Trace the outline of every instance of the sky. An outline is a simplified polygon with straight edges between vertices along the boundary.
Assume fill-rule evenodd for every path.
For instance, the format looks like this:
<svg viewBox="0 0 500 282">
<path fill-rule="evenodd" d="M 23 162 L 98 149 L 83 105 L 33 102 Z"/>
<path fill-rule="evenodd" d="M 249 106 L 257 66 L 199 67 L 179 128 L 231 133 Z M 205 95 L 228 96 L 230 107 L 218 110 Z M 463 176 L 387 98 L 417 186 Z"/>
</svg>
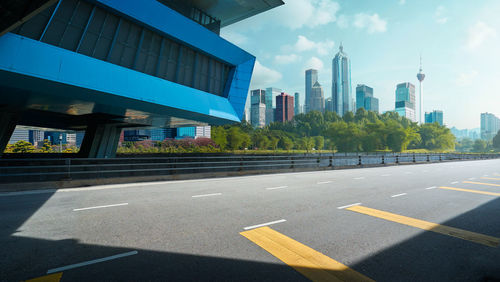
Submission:
<svg viewBox="0 0 500 282">
<path fill-rule="evenodd" d="M 352 90 L 359 84 L 365 84 L 374 88 L 374 96 L 380 99 L 380 112 L 394 110 L 396 84 L 403 82 L 410 82 L 418 86 L 417 75 L 421 53 L 423 60 L 423 71 L 426 75 L 424 82 L 424 111 L 443 110 L 445 124 L 450 127 L 467 128 L 476 128 L 480 126 L 480 112 L 490 112 L 500 117 L 500 89 L 497 85 L 500 77 L 500 0 L 481 0 L 477 1 L 451 0 L 284 0 L 284 5 L 221 29 L 221 36 L 257 57 L 250 89 L 273 87 L 280 88 L 288 94 L 300 93 L 302 106 L 304 102 L 305 84 L 304 70 L 311 68 L 319 69 L 319 82 L 324 88 L 325 98 L 331 97 L 331 64 L 341 42 L 351 61 Z"/>
</svg>

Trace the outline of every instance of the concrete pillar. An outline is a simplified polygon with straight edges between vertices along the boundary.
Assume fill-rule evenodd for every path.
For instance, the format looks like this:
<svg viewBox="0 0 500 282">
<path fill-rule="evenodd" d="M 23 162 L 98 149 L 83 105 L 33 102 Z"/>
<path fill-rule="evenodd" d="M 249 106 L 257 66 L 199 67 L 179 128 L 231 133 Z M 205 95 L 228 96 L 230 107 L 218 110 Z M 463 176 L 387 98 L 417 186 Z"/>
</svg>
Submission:
<svg viewBox="0 0 500 282">
<path fill-rule="evenodd" d="M 0 156 L 2 155 L 14 131 L 16 126 L 16 122 L 15 115 L 11 113 L 1 112 L 0 113 Z"/>
<path fill-rule="evenodd" d="M 85 135 L 80 148 L 79 155 L 80 157 L 91 158 L 112 158 L 116 156 L 116 152 L 120 137 L 121 129 L 115 125 L 111 124 L 92 124 L 94 125 L 89 125 L 85 133 Z"/>
</svg>

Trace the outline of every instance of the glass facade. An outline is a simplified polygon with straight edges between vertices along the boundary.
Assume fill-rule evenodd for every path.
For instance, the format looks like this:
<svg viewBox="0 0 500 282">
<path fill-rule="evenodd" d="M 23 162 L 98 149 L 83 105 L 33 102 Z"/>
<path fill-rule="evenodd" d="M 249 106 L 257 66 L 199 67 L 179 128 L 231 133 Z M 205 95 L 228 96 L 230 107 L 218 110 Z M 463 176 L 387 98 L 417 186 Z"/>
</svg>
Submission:
<svg viewBox="0 0 500 282">
<path fill-rule="evenodd" d="M 314 69 L 310 69 L 305 71 L 305 111 L 306 113 L 310 111 L 310 106 L 311 100 L 310 102 L 312 88 L 315 83 L 318 82 L 318 71 Z"/>
<path fill-rule="evenodd" d="M 356 109 L 363 108 L 366 110 L 371 111 L 379 112 L 379 101 L 377 98 L 373 97 L 373 88 L 369 87 L 365 85 L 361 84 L 356 87 Z"/>
<path fill-rule="evenodd" d="M 396 96 L 395 109 L 399 114 L 399 115 L 407 118 L 416 123 L 415 94 L 415 86 L 408 82 L 406 83 L 401 83 L 397 85 L 396 92 Z"/>
<path fill-rule="evenodd" d="M 481 113 L 481 124 L 480 131 L 481 139 L 486 140 L 490 140 L 494 138 L 499 131 L 500 129 L 500 119 L 493 114 L 491 113 Z"/>
<path fill-rule="evenodd" d="M 346 53 L 344 53 L 342 43 L 339 48 L 339 51 L 334 58 L 332 62 L 332 85 L 333 111 L 342 116 L 349 111 L 353 111 L 354 107 L 352 98 L 351 79 L 351 68 L 350 61 Z"/>
<path fill-rule="evenodd" d="M 425 115 L 425 123 L 433 123 L 437 122 L 439 125 L 443 126 L 444 122 L 443 121 L 443 112 L 438 110 L 434 110 L 433 112 L 426 112 Z"/>
</svg>

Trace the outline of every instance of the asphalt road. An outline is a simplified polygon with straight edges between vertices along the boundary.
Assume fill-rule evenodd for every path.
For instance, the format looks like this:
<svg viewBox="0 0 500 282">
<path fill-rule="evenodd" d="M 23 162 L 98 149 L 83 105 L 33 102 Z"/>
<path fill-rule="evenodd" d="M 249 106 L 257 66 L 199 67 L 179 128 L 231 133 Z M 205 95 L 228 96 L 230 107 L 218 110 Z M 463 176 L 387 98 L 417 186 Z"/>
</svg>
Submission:
<svg viewBox="0 0 500 282">
<path fill-rule="evenodd" d="M 500 160 L 487 160 L 297 173 L 293 173 L 197 180 L 98 186 L 47 191 L 31 191 L 15 193 L 0 193 L 0 281 L 18 281 L 45 276 L 48 281 L 173 281 L 183 280 L 280 281 L 328 280 L 332 277 L 342 280 L 357 280 L 365 278 L 381 281 L 500 281 Z"/>
</svg>

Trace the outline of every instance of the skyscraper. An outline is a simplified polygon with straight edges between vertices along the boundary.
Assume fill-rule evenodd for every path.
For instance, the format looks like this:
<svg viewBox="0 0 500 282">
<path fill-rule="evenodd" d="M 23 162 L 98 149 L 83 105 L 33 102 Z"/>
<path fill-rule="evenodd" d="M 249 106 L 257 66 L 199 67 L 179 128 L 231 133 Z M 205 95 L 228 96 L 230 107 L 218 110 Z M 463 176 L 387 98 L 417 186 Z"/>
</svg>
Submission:
<svg viewBox="0 0 500 282">
<path fill-rule="evenodd" d="M 363 84 L 361 84 L 356 86 L 356 109 L 363 108 L 368 111 L 374 111 L 378 113 L 379 111 L 379 100 L 373 96 L 373 88 L 370 87 Z"/>
<path fill-rule="evenodd" d="M 250 123 L 255 127 L 262 127 L 266 125 L 266 90 L 256 89 L 251 91 L 251 96 L 250 119 Z"/>
<path fill-rule="evenodd" d="M 314 84 L 318 81 L 318 71 L 314 69 L 309 69 L 305 71 L 305 111 L 306 113 L 310 111 L 311 111 L 310 106 L 310 101 L 312 88 Z"/>
<path fill-rule="evenodd" d="M 324 112 L 325 101 L 324 98 L 324 94 L 322 86 L 316 81 L 311 90 L 310 97 L 310 102 L 309 111 L 317 111 Z"/>
<path fill-rule="evenodd" d="M 481 113 L 481 122 L 480 133 L 481 139 L 486 140 L 490 140 L 494 138 L 500 129 L 500 119 L 493 114 L 489 113 L 485 112 L 487 113 Z"/>
<path fill-rule="evenodd" d="M 408 82 L 404 83 L 397 84 L 396 95 L 395 110 L 399 115 L 407 118 L 414 122 L 416 121 L 415 110 L 415 86 Z"/>
<path fill-rule="evenodd" d="M 420 55 L 420 67 L 419 72 L 417 75 L 417 77 L 419 81 L 419 101 L 420 99 L 419 108 L 419 123 L 422 124 L 423 108 L 423 80 L 425 79 L 425 75 L 422 71 L 422 58 Z"/>
<path fill-rule="evenodd" d="M 275 101 L 275 97 L 279 96 L 281 93 L 281 89 L 276 88 L 272 87 L 268 87 L 265 92 L 266 98 L 265 97 L 266 111 L 266 125 L 268 125 L 272 122 L 274 121 L 274 110 L 276 107 Z"/>
<path fill-rule="evenodd" d="M 332 111 L 333 107 L 333 101 L 332 97 L 330 97 L 325 99 L 325 111 Z"/>
<path fill-rule="evenodd" d="M 301 113 L 300 98 L 300 94 L 297 92 L 295 92 L 294 97 L 295 104 L 294 105 L 294 115 L 297 115 Z"/>
<path fill-rule="evenodd" d="M 276 102 L 275 121 L 278 122 L 290 121 L 293 119 L 294 113 L 294 97 L 291 96 L 286 94 L 287 93 L 282 92 L 279 96 L 276 97 Z"/>
<path fill-rule="evenodd" d="M 443 111 L 439 110 L 435 110 L 432 112 L 426 112 L 425 115 L 425 123 L 432 123 L 436 122 L 440 125 L 443 126 L 444 122 L 443 117 Z"/>
<path fill-rule="evenodd" d="M 338 115 L 342 116 L 349 111 L 353 111 L 353 106 L 351 84 L 351 72 L 350 61 L 346 53 L 344 53 L 342 43 L 340 43 L 339 51 L 334 58 L 332 62 L 332 95 L 334 110 Z"/>
</svg>

